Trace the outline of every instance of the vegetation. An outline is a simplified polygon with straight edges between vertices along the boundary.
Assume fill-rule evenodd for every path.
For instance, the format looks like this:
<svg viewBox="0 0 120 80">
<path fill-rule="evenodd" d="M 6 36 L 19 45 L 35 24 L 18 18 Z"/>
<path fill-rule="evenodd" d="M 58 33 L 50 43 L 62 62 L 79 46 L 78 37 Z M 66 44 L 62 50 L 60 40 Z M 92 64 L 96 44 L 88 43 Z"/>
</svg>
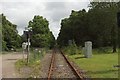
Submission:
<svg viewBox="0 0 120 80">
<path fill-rule="evenodd" d="M 107 53 L 105 52 L 98 52 L 98 50 L 93 50 L 93 54 L 92 58 L 84 58 L 84 55 L 83 54 L 69 55 L 69 58 L 77 64 L 81 69 L 85 70 L 87 76 L 93 78 L 118 78 L 118 67 L 114 67 L 117 65 L 118 65 L 118 55 L 117 53 L 113 54 L 109 54 L 112 52 L 108 51 Z M 99 53 L 101 54 L 98 54 Z"/>
<path fill-rule="evenodd" d="M 32 47 L 47 47 L 52 48 L 54 46 L 55 40 L 55 39 L 52 33 L 49 29 L 48 26 L 49 24 L 47 20 L 41 16 L 34 16 L 34 18 L 31 22 L 30 20 L 28 27 L 32 27 L 32 32 L 31 36 L 32 35 L 31 37 Z M 5 18 L 7 17 L 2 14 L 0 15 L 2 19 L 1 20 L 3 21 L 0 21 L 0 31 L 2 31 L 2 33 L 0 35 L 3 35 L 1 36 L 2 40 L 1 43 L 2 41 L 2 50 L 3 50 L 7 51 L 12 49 L 15 50 L 18 48 L 20 48 L 23 41 L 26 41 L 26 36 L 24 35 L 21 37 L 18 33 L 17 28 L 16 30 L 17 26 L 18 25 L 13 24 Z"/>
<path fill-rule="evenodd" d="M 81 50 L 80 52 L 81 47 L 77 47 L 77 46 L 73 40 L 73 43 L 72 43 L 68 46 L 62 48 L 63 52 L 64 52 L 70 55 L 81 54 Z"/>
<path fill-rule="evenodd" d="M 2 41 L 2 16 L 0 16 L 0 56 L 2 53 L 1 54 L 2 49 L 2 43 L 1 45 Z"/>
<path fill-rule="evenodd" d="M 118 78 L 118 67 L 114 67 L 118 65 L 118 53 L 112 54 L 112 47 L 104 47 L 96 48 L 92 50 L 93 53 L 92 58 L 85 58 L 85 56 L 84 56 L 82 48 L 80 47 L 75 46 L 75 43 L 72 44 L 66 47 L 62 48 L 63 52 L 67 54 L 66 55 L 70 58 L 69 59 L 77 64 L 80 68 L 81 69 L 85 72 L 86 76 L 90 78 Z M 120 49 L 120 48 L 118 49 L 116 50 L 119 51 Z"/>
<path fill-rule="evenodd" d="M 26 59 L 21 59 L 19 60 L 15 63 L 16 67 L 20 74 L 25 75 L 27 74 L 21 73 L 21 69 L 26 68 L 31 70 L 31 71 L 28 76 L 28 77 L 32 77 L 33 78 L 39 76 L 40 66 L 40 62 L 41 60 L 44 56 L 47 51 L 44 47 L 44 49 L 39 49 L 31 50 L 30 59 L 29 57 L 29 62 L 28 64 Z"/>
<path fill-rule="evenodd" d="M 14 51 L 15 49 L 21 47 L 21 37 L 22 36 L 18 35 L 18 32 L 16 28 L 17 28 L 17 25 L 13 24 L 5 18 L 7 17 L 2 14 L 0 15 L 2 18 L 2 22 L 1 20 L 0 24 L 2 24 L 2 42 L 1 40 L 2 44 L 2 50 L 11 50 L 13 47 Z"/>
<path fill-rule="evenodd" d="M 95 78 L 118 78 L 118 67 L 114 67 L 117 65 L 118 65 L 118 53 L 119 49 L 117 49 L 117 40 L 119 44 L 120 42 L 120 37 L 118 37 L 120 34 L 120 27 L 118 27 L 117 22 L 117 14 L 120 10 L 120 2 L 91 2 L 89 6 L 89 8 L 90 8 L 88 12 L 85 11 L 85 9 L 77 11 L 72 10 L 71 13 L 71 15 L 67 18 L 63 19 L 61 22 L 61 29 L 58 37 L 57 40 L 58 45 L 60 46 L 65 53 L 68 53 L 65 55 L 68 55 L 70 59 L 76 63 L 81 69 L 85 70 L 86 74 L 88 77 Z M 83 54 L 82 47 L 84 46 L 84 42 L 86 42 L 87 41 L 92 41 L 93 45 L 93 54 L 92 58 L 85 58 Z M 73 43 L 70 45 L 69 41 L 72 40 Z M 111 53 L 115 53 L 116 54 L 111 54 Z"/>
<path fill-rule="evenodd" d="M 55 39 L 52 33 L 49 29 L 48 26 L 49 24 L 47 20 L 45 19 L 47 18 L 42 18 L 44 17 L 37 15 L 39 16 L 34 16 L 34 18 L 31 22 L 30 20 L 29 23 L 28 27 L 32 27 L 32 32 L 31 36 L 32 34 L 31 39 L 31 46 L 34 47 L 41 47 L 41 48 L 45 47 L 52 48 L 54 46 L 55 40 Z"/>
<path fill-rule="evenodd" d="M 86 70 L 86 74 L 91 77 L 94 78 L 117 78 L 118 76 L 118 68 L 117 68 L 113 66 L 118 65 L 118 55 L 116 51 L 118 51 L 117 48 L 117 41 L 120 45 L 120 36 L 119 39 L 120 33 L 120 27 L 118 27 L 117 22 L 117 12 L 120 11 L 120 2 L 91 2 L 89 8 L 90 8 L 88 12 L 85 9 L 77 11 L 71 10 L 71 15 L 67 18 L 63 19 L 61 22 L 61 28 L 57 41 L 58 45 L 62 48 L 65 53 L 68 53 L 69 58 L 75 62 L 82 69 Z M 43 18 L 43 16 L 35 15 L 33 19 L 29 22 L 28 27 L 32 27 L 32 32 L 30 35 L 32 48 L 36 47 L 37 48 L 50 48 L 54 47 L 55 43 L 55 39 L 52 33 L 49 29 L 49 23 L 46 18 Z M 21 51 L 20 49 L 16 49 L 21 47 L 21 43 L 27 41 L 27 35 L 23 34 L 22 36 L 19 35 L 17 29 L 17 25 L 14 24 L 7 20 L 5 15 L 1 14 L 0 17 L 2 21 L 0 21 L 0 38 L 1 36 L 2 40 L 0 40 L 2 43 L 2 49 L 6 51 L 8 51 L 12 49 L 16 50 Z M 20 69 L 26 67 L 30 67 L 33 72 L 29 74 L 31 74 L 35 76 L 36 74 L 39 75 L 38 70 L 39 72 L 41 58 L 45 55 L 46 51 L 47 50 L 35 49 L 37 50 L 32 50 L 29 59 L 29 63 L 27 63 L 26 59 L 22 59 L 17 61 L 16 64 L 17 69 L 20 71 Z M 92 58 L 85 58 L 82 54 L 82 48 L 84 45 L 85 40 L 86 41 L 92 41 L 93 43 L 93 54 Z M 73 42 L 69 43 L 70 39 Z M 116 54 L 109 54 L 113 52 Z M 8 52 L 3 52 L 6 53 Z"/>
<path fill-rule="evenodd" d="M 87 41 L 92 41 L 93 43 L 93 48 L 95 48 L 111 46 L 113 47 L 113 52 L 116 52 L 118 32 L 117 22 L 116 17 L 117 19 L 117 12 L 119 11 L 120 7 L 120 2 L 117 3 L 113 2 L 114 3 L 108 2 L 93 2 L 90 4 L 90 8 L 88 12 L 85 11 L 85 9 L 78 11 L 74 11 L 73 9 L 69 18 L 66 18 L 61 21 L 61 29 L 57 40 L 58 44 L 62 47 L 63 46 L 67 46 L 69 41 L 70 40 L 74 40 L 77 46 L 84 46 L 84 42 Z"/>
</svg>

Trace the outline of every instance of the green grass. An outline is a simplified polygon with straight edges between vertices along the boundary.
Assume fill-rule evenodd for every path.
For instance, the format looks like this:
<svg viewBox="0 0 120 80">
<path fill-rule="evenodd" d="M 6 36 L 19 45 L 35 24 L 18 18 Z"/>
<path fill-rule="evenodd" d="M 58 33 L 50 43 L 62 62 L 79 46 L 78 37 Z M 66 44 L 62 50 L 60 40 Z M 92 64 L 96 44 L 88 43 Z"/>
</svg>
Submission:
<svg viewBox="0 0 120 80">
<path fill-rule="evenodd" d="M 20 70 L 20 68 L 25 67 L 25 66 L 32 67 L 32 68 L 36 67 L 40 65 L 40 60 L 38 60 L 31 62 L 27 63 L 27 61 L 22 59 L 18 60 L 15 64 L 17 69 Z"/>
<path fill-rule="evenodd" d="M 81 58 L 84 56 L 79 54 L 73 55 L 69 55 L 69 58 L 75 62 L 80 68 L 86 71 L 86 75 L 89 77 L 94 78 L 118 78 L 118 68 L 114 68 L 113 66 L 118 64 L 118 54 L 116 53 L 113 53 L 109 54 L 93 54 L 92 58 Z"/>
</svg>

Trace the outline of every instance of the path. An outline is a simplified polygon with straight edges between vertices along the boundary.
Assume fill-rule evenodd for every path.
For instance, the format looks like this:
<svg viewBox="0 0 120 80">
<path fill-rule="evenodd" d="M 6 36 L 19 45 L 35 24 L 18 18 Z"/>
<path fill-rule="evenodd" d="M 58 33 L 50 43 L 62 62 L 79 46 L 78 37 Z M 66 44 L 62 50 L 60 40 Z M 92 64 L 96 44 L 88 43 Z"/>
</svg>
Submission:
<svg viewBox="0 0 120 80">
<path fill-rule="evenodd" d="M 9 53 L 10 54 L 6 54 L 2 55 L 2 78 L 20 78 L 20 76 L 17 72 L 15 68 L 15 63 L 17 60 L 22 58 L 22 54 L 15 52 L 11 54 Z"/>
</svg>

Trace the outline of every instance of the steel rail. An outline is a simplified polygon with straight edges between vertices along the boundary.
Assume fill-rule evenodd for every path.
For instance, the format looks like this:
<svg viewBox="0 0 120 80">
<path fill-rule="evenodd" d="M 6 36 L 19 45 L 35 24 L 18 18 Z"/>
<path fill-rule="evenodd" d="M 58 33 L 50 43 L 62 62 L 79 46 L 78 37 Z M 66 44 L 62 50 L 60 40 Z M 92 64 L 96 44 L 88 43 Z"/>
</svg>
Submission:
<svg viewBox="0 0 120 80">
<path fill-rule="evenodd" d="M 52 73 L 54 65 L 55 55 L 55 50 L 52 54 L 52 56 L 50 65 L 48 75 L 48 80 L 52 79 L 51 78 Z"/>
<path fill-rule="evenodd" d="M 79 80 L 86 80 L 86 78 L 77 71 L 78 70 L 74 68 L 72 64 L 71 64 L 67 58 L 61 50 L 59 50 L 62 55 L 63 56 L 65 60 L 68 64 L 76 76 Z M 51 56 L 51 61 L 48 74 L 48 80 L 52 79 L 51 78 L 52 73 L 54 68 L 55 56 L 55 52 L 56 54 L 55 50 L 53 50 L 52 57 Z"/>
<path fill-rule="evenodd" d="M 79 75 L 81 74 L 76 70 L 78 69 L 75 69 L 71 63 L 69 61 L 62 51 L 60 49 L 60 51 L 64 58 L 71 68 L 77 77 L 81 80 L 86 80 L 84 76 L 83 75 Z"/>
</svg>

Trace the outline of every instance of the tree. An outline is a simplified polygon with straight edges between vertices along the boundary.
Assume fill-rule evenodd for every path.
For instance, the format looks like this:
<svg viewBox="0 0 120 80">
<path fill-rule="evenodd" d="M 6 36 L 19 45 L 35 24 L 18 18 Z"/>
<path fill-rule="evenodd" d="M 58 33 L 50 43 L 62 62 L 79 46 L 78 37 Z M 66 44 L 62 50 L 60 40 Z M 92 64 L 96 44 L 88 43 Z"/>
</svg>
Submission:
<svg viewBox="0 0 120 80">
<path fill-rule="evenodd" d="M 89 41 L 89 40 L 93 42 L 93 48 L 96 48 L 109 46 L 113 46 L 113 52 L 116 52 L 118 32 L 116 17 L 117 17 L 116 15 L 120 7 L 118 4 L 119 3 L 102 2 L 94 2 L 90 3 L 90 8 L 88 12 L 87 13 L 84 9 L 82 10 L 76 11 L 72 10 L 70 15 L 69 18 L 66 18 L 61 21 L 61 28 L 57 41 L 59 45 L 64 46 L 68 44 L 68 41 L 69 39 L 74 40 L 78 47 L 79 46 L 83 46 L 85 41 Z"/>
<path fill-rule="evenodd" d="M 107 29 L 108 31 L 109 29 L 109 33 L 111 29 L 111 34 L 109 34 L 111 37 L 111 43 L 113 47 L 113 52 L 116 52 L 117 42 L 118 37 L 117 39 L 118 35 L 118 30 L 116 18 L 118 16 L 116 15 L 120 7 L 119 5 L 119 1 L 118 3 L 113 2 L 109 3 L 111 2 L 101 2 L 103 3 L 97 2 L 98 3 L 92 2 L 91 4 L 93 9 L 98 10 L 103 12 L 105 12 L 103 13 L 107 15 L 102 19 L 105 19 L 106 17 L 106 21 L 104 25 L 106 27 L 104 34 L 103 34 L 104 36 L 105 32 L 108 32 Z M 108 25 L 108 28 L 107 27 Z"/>
<path fill-rule="evenodd" d="M 2 48 L 4 50 L 10 50 L 12 48 L 16 49 L 17 48 L 21 47 L 21 37 L 18 33 L 17 28 L 16 30 L 17 26 L 18 25 L 13 24 L 5 18 L 7 17 L 2 14 L 0 15 L 2 18 L 2 45 L 3 43 Z"/>
<path fill-rule="evenodd" d="M 33 17 L 35 18 L 31 21 L 29 21 L 29 23 L 28 27 L 32 27 L 32 32 L 31 41 L 32 47 L 51 47 L 49 48 L 53 47 L 55 40 L 54 35 L 53 37 L 52 31 L 51 33 L 48 27 L 49 24 L 47 20 L 45 20 L 47 19 L 42 17 L 42 16 L 37 15 Z"/>
</svg>

